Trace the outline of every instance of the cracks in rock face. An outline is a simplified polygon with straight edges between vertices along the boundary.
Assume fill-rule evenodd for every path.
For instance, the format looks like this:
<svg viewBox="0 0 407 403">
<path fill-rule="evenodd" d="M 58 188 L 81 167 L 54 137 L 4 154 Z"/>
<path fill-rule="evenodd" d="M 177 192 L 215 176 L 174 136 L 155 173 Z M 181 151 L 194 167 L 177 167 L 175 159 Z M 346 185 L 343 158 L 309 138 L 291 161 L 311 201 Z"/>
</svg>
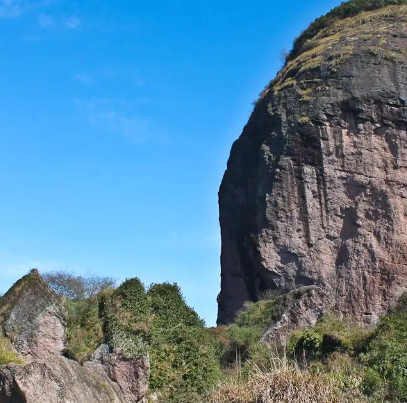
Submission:
<svg viewBox="0 0 407 403">
<path fill-rule="evenodd" d="M 361 226 L 358 222 L 357 212 L 355 207 L 347 207 L 341 210 L 344 214 L 343 219 L 343 223 L 342 228 L 340 233 L 340 237 L 344 243 L 349 239 L 354 238 L 358 236 L 358 230 Z"/>
<path fill-rule="evenodd" d="M 346 243 L 344 242 L 339 249 L 336 259 L 335 264 L 336 268 L 338 268 L 345 264 L 348 261 L 349 257 L 349 251 Z"/>
<path fill-rule="evenodd" d="M 394 167 L 395 169 L 399 169 L 399 154 L 400 150 L 399 141 L 397 134 L 387 132 L 385 135 L 385 139 L 387 144 L 388 144 L 389 150 L 393 156 L 394 160 Z"/>
<path fill-rule="evenodd" d="M 0 374 L 0 403 L 27 403 L 27 400 L 24 394 L 21 390 L 16 382 L 14 382 L 14 376 L 10 369 L 4 368 Z"/>
<path fill-rule="evenodd" d="M 397 188 L 398 195 L 407 194 L 407 178 L 404 182 L 403 172 L 407 167 L 406 143 L 407 133 L 407 107 L 399 103 L 400 88 L 392 89 L 386 74 L 381 82 L 371 84 L 368 74 L 358 76 L 356 70 L 351 74 L 326 82 L 330 90 L 324 97 L 320 94 L 307 106 L 297 102 L 288 89 L 280 98 L 267 98 L 268 117 L 258 116 L 250 124 L 234 153 L 235 162 L 230 164 L 228 181 L 237 183 L 244 193 L 244 202 L 237 206 L 232 193 L 225 187 L 224 193 L 227 200 L 223 207 L 224 224 L 234 231 L 232 239 L 237 242 L 238 263 L 241 281 L 249 291 L 252 300 L 256 300 L 259 291 L 298 284 L 309 285 L 336 276 L 331 285 L 333 290 L 339 284 L 342 294 L 348 294 L 341 307 L 349 308 L 353 300 L 362 302 L 364 292 L 356 287 L 373 287 L 376 280 L 362 278 L 361 271 L 370 270 L 368 275 L 380 270 L 381 264 L 385 272 L 391 264 L 380 260 L 382 249 L 394 246 L 393 234 L 404 205 L 395 206 L 392 191 Z M 270 232 L 269 241 L 265 240 L 260 251 L 258 237 L 264 229 Z M 297 124 L 296 116 L 303 114 L 309 117 L 309 123 Z M 258 115 L 264 108 L 257 106 Z M 320 120 L 314 119 L 318 114 L 323 116 Z M 407 83 L 404 72 L 403 88 Z M 308 271 L 315 281 L 306 276 Z M 364 71 L 356 64 L 357 71 Z M 392 81 L 401 81 L 400 76 Z"/>
</svg>

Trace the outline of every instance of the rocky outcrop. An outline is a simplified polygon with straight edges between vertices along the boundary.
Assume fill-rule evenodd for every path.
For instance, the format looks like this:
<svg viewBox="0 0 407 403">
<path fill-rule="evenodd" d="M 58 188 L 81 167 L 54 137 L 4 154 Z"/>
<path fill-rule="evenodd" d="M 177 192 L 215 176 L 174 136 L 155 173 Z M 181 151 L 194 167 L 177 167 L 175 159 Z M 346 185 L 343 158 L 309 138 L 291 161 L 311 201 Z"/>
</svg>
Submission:
<svg viewBox="0 0 407 403">
<path fill-rule="evenodd" d="M 82 365 L 63 356 L 66 336 L 66 322 L 63 302 L 48 286 L 35 269 L 28 275 L 19 280 L 0 301 L 0 326 L 3 333 L 12 343 L 24 361 L 23 365 L 10 364 L 0 368 L 0 403 L 95 403 L 135 403 L 142 400 L 148 388 L 149 370 L 149 359 L 129 359 L 122 357 L 120 351 L 110 350 L 108 345 L 101 348 L 105 353 Z"/>
<path fill-rule="evenodd" d="M 9 365 L 0 369 L 0 401 L 6 403 L 10 402 L 23 403 L 94 403 L 126 403 L 132 401 L 125 399 L 117 385 L 113 384 L 104 371 L 87 370 L 77 363 L 64 357 L 48 356 L 47 361 L 33 361 L 25 365 Z"/>
<path fill-rule="evenodd" d="M 327 308 L 332 305 L 333 301 L 330 301 L 330 296 L 326 294 L 323 290 L 315 286 L 304 286 L 285 294 L 277 298 L 273 301 L 275 311 L 271 326 L 263 336 L 262 341 L 268 342 L 275 341 L 280 344 L 285 345 L 288 337 L 293 331 L 299 328 L 313 327 L 324 314 Z"/>
<path fill-rule="evenodd" d="M 38 272 L 34 270 L 27 276 L 19 280 L 3 298 L 0 302 L 0 322 L 4 335 L 10 339 L 19 353 L 27 359 L 45 358 L 49 355 L 62 355 L 64 349 L 66 336 L 66 329 L 65 312 L 61 298 L 57 296 L 41 278 Z"/>
<path fill-rule="evenodd" d="M 324 306 L 318 305 L 318 310 L 333 311 L 352 317 L 366 324 L 373 324 L 407 287 L 407 37 L 407 5 L 397 5 L 360 13 L 349 18 L 337 19 L 315 31 L 288 60 L 283 68 L 262 94 L 240 138 L 234 143 L 219 193 L 220 220 L 222 241 L 221 264 L 221 292 L 219 296 L 218 324 L 231 323 L 245 301 L 256 301 L 264 290 L 288 292 L 304 286 L 316 286 L 325 293 Z M 293 324 L 299 319 L 292 312 L 286 319 Z"/>
<path fill-rule="evenodd" d="M 92 361 L 84 364 L 86 368 L 96 371 L 101 370 L 108 375 L 109 379 L 118 384 L 121 391 L 127 402 L 140 401 L 147 392 L 148 388 L 148 378 L 150 366 L 148 355 L 137 360 L 124 358 L 119 351 L 115 349 L 111 350 L 108 345 L 104 344 L 99 347 L 94 354 Z"/>
</svg>

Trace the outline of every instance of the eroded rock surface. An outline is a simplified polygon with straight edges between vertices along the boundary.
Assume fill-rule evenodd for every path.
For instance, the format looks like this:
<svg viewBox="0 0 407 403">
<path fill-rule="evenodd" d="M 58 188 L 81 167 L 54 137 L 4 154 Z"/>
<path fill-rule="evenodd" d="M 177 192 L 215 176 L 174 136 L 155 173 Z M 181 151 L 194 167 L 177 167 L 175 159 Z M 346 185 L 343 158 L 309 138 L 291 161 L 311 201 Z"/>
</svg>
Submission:
<svg viewBox="0 0 407 403">
<path fill-rule="evenodd" d="M 246 300 L 256 301 L 264 290 L 272 289 L 287 292 L 303 286 L 317 286 L 327 295 L 324 311 L 331 310 L 353 317 L 366 324 L 374 323 L 407 287 L 407 34 L 407 6 L 391 6 L 336 22 L 317 33 L 280 72 L 277 77 L 264 91 L 239 139 L 234 143 L 219 193 L 222 252 L 218 323 L 229 324 Z"/>
<path fill-rule="evenodd" d="M 276 316 L 267 332 L 263 335 L 262 340 L 267 342 L 274 341 L 284 345 L 292 331 L 301 328 L 308 328 L 313 327 L 324 314 L 329 306 L 333 306 L 333 302 L 327 294 L 321 288 L 314 286 L 304 286 L 296 289 L 275 299 L 274 303 L 278 311 Z"/>
<path fill-rule="evenodd" d="M 16 350 L 24 360 L 25 364 L 19 365 L 11 364 L 0 368 L 0 403 L 136 403 L 142 400 L 148 388 L 149 372 L 149 359 L 125 359 L 117 352 L 109 353 L 109 346 L 105 355 L 100 355 L 93 360 L 82 365 L 63 356 L 66 336 L 66 320 L 62 301 L 41 278 L 36 270 L 19 280 L 0 301 L 0 330 L 13 344 Z"/>
<path fill-rule="evenodd" d="M 97 349 L 91 362 L 85 363 L 85 368 L 89 368 L 95 371 L 102 370 L 113 381 L 118 385 L 124 397 L 130 402 L 136 401 L 137 402 L 141 400 L 148 390 L 148 386 L 150 365 L 148 356 L 138 359 L 128 359 L 122 356 L 120 352 L 115 349 L 111 350 L 108 345 L 102 345 Z"/>
<path fill-rule="evenodd" d="M 47 361 L 33 361 L 25 366 L 9 365 L 0 369 L 0 402 L 5 403 L 11 402 L 24 403 L 89 403 L 93 402 L 102 403 L 127 403 L 131 400 L 125 400 L 117 385 L 113 384 L 104 372 L 89 371 L 76 362 L 61 356 L 48 356 Z"/>
<path fill-rule="evenodd" d="M 3 298 L 0 303 L 0 322 L 4 335 L 10 339 L 18 352 L 27 359 L 32 358 L 44 358 L 50 354 L 61 355 L 64 349 L 66 334 L 66 328 L 65 313 L 61 299 L 57 296 L 41 278 L 37 271 L 33 271 L 31 274 L 19 280 Z"/>
</svg>

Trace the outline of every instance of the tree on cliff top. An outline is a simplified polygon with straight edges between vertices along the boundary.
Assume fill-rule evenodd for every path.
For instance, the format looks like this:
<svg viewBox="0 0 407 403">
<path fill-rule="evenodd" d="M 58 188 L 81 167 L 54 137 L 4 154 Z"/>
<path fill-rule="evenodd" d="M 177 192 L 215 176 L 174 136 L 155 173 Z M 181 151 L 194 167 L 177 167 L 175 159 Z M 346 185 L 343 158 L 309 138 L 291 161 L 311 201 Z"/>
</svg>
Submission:
<svg viewBox="0 0 407 403">
<path fill-rule="evenodd" d="M 95 296 L 101 292 L 116 286 L 116 280 L 109 277 L 91 276 L 87 277 L 77 276 L 70 272 L 64 271 L 53 271 L 51 272 L 42 274 L 43 279 L 47 282 L 53 291 L 62 296 L 68 299 L 77 300 L 81 300 Z"/>
</svg>

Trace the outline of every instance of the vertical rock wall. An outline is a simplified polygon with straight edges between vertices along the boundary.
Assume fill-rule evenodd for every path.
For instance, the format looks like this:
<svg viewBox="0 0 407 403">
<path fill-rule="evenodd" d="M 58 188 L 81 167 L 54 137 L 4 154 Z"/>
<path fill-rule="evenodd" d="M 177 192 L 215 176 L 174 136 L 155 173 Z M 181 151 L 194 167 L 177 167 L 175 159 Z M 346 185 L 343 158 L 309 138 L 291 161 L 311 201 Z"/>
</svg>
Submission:
<svg viewBox="0 0 407 403">
<path fill-rule="evenodd" d="M 406 6 L 393 6 L 379 11 L 366 13 L 334 24 L 319 33 L 306 50 L 284 68 L 263 94 L 242 134 L 233 146 L 219 193 L 220 220 L 222 241 L 221 271 L 218 324 L 230 323 L 246 300 L 256 301 L 266 289 L 285 293 L 303 286 L 319 286 L 327 296 L 325 310 L 352 316 L 365 323 L 374 323 L 389 307 L 397 296 L 407 288 L 407 106 L 407 65 Z M 318 49 L 313 54 L 312 45 Z"/>
</svg>

